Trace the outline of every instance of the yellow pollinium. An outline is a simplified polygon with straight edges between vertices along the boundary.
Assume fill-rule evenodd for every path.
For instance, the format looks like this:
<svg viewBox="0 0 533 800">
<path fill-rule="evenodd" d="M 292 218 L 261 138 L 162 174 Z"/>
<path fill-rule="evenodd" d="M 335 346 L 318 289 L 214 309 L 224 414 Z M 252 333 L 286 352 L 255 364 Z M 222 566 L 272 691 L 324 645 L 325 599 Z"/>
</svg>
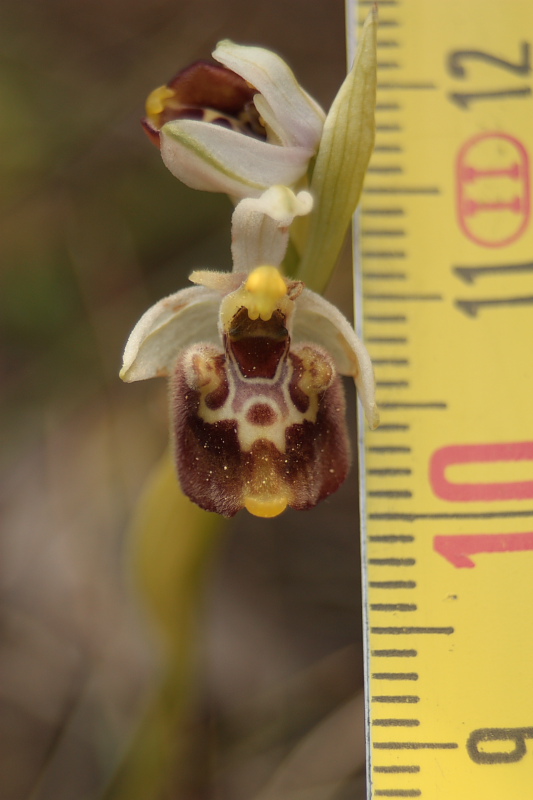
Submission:
<svg viewBox="0 0 533 800">
<path fill-rule="evenodd" d="M 153 90 L 148 97 L 145 104 L 146 114 L 152 121 L 156 123 L 158 122 L 157 117 L 164 111 L 167 106 L 167 100 L 174 98 L 175 92 L 165 84 Z"/>
<path fill-rule="evenodd" d="M 267 496 L 259 497 L 249 496 L 244 498 L 244 506 L 252 515 L 264 518 L 271 518 L 280 515 L 287 507 L 287 499 L 283 496 Z"/>
<path fill-rule="evenodd" d="M 256 268 L 249 275 L 244 287 L 248 295 L 246 304 L 249 318 L 253 320 L 260 318 L 264 321 L 270 320 L 274 311 L 278 308 L 280 300 L 287 295 L 287 286 L 278 268 L 271 266 L 264 265 Z"/>
</svg>

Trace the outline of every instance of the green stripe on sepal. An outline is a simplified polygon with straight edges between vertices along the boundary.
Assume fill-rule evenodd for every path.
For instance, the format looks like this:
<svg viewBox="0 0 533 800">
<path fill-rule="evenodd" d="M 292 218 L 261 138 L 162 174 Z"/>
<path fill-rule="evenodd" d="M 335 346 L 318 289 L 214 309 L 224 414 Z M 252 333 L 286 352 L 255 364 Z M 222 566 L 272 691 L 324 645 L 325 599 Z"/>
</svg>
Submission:
<svg viewBox="0 0 533 800">
<path fill-rule="evenodd" d="M 327 285 L 342 246 L 346 232 L 360 197 L 365 174 L 374 144 L 376 87 L 377 77 L 376 46 L 377 13 L 374 9 L 367 18 L 363 27 L 353 66 L 342 85 L 331 107 L 326 119 L 310 187 L 315 204 L 310 216 L 307 240 L 298 271 L 298 277 L 312 290 L 321 293 Z"/>
<path fill-rule="evenodd" d="M 227 178 L 253 190 L 263 191 L 265 187 L 262 183 L 248 179 L 243 175 L 231 170 L 220 158 L 216 158 L 207 146 L 196 138 L 183 131 L 178 123 L 174 122 L 169 122 L 162 129 L 161 133 L 167 136 L 183 147 L 190 151 L 190 153 L 204 163 L 205 167 Z"/>
</svg>

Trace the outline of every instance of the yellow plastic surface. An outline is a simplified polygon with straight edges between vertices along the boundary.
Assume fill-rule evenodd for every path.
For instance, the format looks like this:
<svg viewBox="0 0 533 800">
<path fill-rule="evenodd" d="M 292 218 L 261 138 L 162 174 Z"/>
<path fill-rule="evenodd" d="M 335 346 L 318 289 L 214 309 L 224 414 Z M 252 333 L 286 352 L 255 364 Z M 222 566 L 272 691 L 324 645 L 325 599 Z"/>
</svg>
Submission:
<svg viewBox="0 0 533 800">
<path fill-rule="evenodd" d="M 533 231 L 531 217 L 531 157 L 533 153 L 533 3 L 529 0 L 385 0 L 379 3 L 377 141 L 363 193 L 357 239 L 359 323 L 375 364 L 382 425 L 375 433 L 364 429 L 362 496 L 364 576 L 367 600 L 369 774 L 372 797 L 420 797 L 434 800 L 525 800 L 533 797 Z M 361 20 L 371 4 L 359 2 Z"/>
</svg>

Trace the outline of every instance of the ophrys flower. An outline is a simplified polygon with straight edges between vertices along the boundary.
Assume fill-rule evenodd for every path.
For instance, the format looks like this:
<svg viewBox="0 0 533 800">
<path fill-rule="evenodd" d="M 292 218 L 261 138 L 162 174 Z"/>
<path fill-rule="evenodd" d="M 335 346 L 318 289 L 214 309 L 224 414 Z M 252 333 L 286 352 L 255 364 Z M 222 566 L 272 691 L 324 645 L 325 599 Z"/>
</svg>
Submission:
<svg viewBox="0 0 533 800">
<path fill-rule="evenodd" d="M 161 300 L 140 319 L 127 344 L 121 375 L 126 382 L 164 375 L 170 380 L 172 432 L 179 479 L 184 492 L 201 507 L 230 517 L 243 507 L 257 516 L 276 516 L 288 506 L 299 509 L 311 508 L 342 485 L 350 465 L 350 450 L 345 421 L 344 393 L 339 375 L 353 375 L 370 426 L 377 425 L 373 371 L 368 353 L 345 318 L 330 302 L 304 287 L 303 282 L 283 277 L 277 265 L 256 263 L 261 248 L 256 230 L 274 221 L 256 208 L 269 208 L 264 194 L 261 199 L 244 201 L 235 211 L 233 253 L 240 270 L 232 273 L 196 271 L 189 277 L 196 285 Z M 283 257 L 283 247 L 275 238 L 285 236 L 286 225 L 269 230 L 267 251 Z M 306 201 L 306 197 L 292 197 L 293 212 Z M 278 202 L 272 200 L 270 214 L 281 213 Z M 278 186 L 282 198 L 289 191 Z"/>
<path fill-rule="evenodd" d="M 197 62 L 179 73 L 166 85 L 153 91 L 147 101 L 144 125 L 151 138 L 160 146 L 163 161 L 174 175 L 193 188 L 227 193 L 235 198 L 259 196 L 265 189 L 276 184 L 293 186 L 305 177 L 310 160 L 316 154 L 326 116 L 318 104 L 301 88 L 287 64 L 276 54 L 263 48 L 241 46 L 226 40 L 219 43 L 212 56 L 220 63 Z"/>
</svg>

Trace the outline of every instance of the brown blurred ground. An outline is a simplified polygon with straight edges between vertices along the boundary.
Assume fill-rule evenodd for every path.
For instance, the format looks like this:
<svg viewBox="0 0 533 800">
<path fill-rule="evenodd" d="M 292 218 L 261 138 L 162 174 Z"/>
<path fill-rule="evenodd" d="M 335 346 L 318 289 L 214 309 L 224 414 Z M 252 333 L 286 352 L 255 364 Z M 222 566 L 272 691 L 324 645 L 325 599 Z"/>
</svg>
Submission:
<svg viewBox="0 0 533 800">
<path fill-rule="evenodd" d="M 130 599 L 125 559 L 127 522 L 148 472 L 166 445 L 167 431 L 165 385 L 161 382 L 124 386 L 117 377 L 124 341 L 138 317 L 154 300 L 183 286 L 192 267 L 229 268 L 229 203 L 224 197 L 197 193 L 182 187 L 166 170 L 138 124 L 146 94 L 182 66 L 209 53 L 220 37 L 273 47 L 289 61 L 303 85 L 327 108 L 344 74 L 343 0 L 271 0 L 267 4 L 234 0 L 91 0 L 10 0 L 0 8 L 1 71 L 0 76 L 0 307 L 3 443 L 0 455 L 2 516 L 0 572 L 0 800 L 61 800 L 98 798 L 139 710 L 137 700 L 155 677 L 154 659 Z M 196 709 L 190 720 L 189 768 L 170 778 L 166 797 L 173 800 L 247 800 L 257 795 L 287 751 L 352 694 L 361 683 L 356 480 L 354 469 L 342 492 L 310 513 L 288 513 L 276 522 L 258 521 L 241 512 L 230 529 L 207 590 L 201 633 L 203 656 Z M 349 262 L 346 258 L 329 294 L 349 304 Z M 360 796 L 361 779 L 348 775 L 343 790 L 315 797 L 354 798 Z"/>
</svg>

